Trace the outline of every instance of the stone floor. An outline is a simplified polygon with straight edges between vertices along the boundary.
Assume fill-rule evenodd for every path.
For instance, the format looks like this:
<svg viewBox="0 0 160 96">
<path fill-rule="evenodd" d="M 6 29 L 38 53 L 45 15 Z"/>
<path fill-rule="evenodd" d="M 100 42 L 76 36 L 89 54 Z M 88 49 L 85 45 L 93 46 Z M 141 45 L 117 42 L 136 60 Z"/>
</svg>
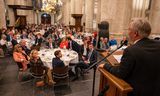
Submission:
<svg viewBox="0 0 160 96">
<path fill-rule="evenodd" d="M 14 62 L 12 58 L 13 57 L 6 57 L 4 58 L 0 58 L 0 67 L 1 71 L 0 88 L 0 96 L 92 96 L 92 88 L 93 74 L 93 70 L 90 70 L 89 73 L 85 74 L 83 78 L 81 77 L 77 80 L 73 82 L 74 81 L 70 81 L 70 85 L 69 86 L 65 85 L 61 86 L 53 86 L 49 87 L 47 86 L 39 88 L 38 88 L 34 86 L 32 80 L 31 80 L 28 82 L 19 82 L 17 78 L 17 73 L 18 73 L 17 69 L 17 65 Z M 96 76 L 95 93 L 95 95 L 93 96 L 97 96 L 98 92 L 99 84 L 99 77 L 100 75 L 98 71 L 97 70 Z"/>
</svg>

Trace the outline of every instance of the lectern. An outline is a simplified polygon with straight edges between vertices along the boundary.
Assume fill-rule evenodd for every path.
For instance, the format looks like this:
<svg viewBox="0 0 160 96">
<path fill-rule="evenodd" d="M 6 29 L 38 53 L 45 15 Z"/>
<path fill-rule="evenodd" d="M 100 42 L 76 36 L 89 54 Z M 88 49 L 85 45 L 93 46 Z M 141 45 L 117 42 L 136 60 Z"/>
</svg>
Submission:
<svg viewBox="0 0 160 96">
<path fill-rule="evenodd" d="M 107 84 L 109 87 L 110 88 L 106 91 L 104 96 L 128 96 L 126 95 L 134 89 L 128 84 L 128 83 L 121 79 L 113 75 L 103 68 L 99 67 L 98 69 L 100 72 L 100 79 L 99 92 L 101 92 Z M 114 56 L 111 56 L 106 60 L 113 65 L 112 63 L 114 62 L 114 63 L 116 62 L 114 58 L 112 57 Z M 102 53 L 103 57 L 104 56 L 108 53 Z M 116 53 L 115 51 L 115 54 L 119 54 L 123 52 L 118 52 Z M 116 64 L 115 66 L 117 66 Z"/>
</svg>

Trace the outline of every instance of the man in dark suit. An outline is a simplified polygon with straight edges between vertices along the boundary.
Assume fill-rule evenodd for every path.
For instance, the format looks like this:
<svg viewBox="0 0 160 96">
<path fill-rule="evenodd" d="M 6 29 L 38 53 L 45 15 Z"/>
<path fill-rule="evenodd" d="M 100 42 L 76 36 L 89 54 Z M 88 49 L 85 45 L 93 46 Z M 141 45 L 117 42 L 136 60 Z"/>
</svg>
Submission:
<svg viewBox="0 0 160 96">
<path fill-rule="evenodd" d="M 78 75 L 79 73 L 78 68 L 80 68 L 82 72 L 82 69 L 86 69 L 90 67 L 90 66 L 96 62 L 97 62 L 97 52 L 94 48 L 93 44 L 91 42 L 89 45 L 89 51 L 87 52 L 87 56 L 82 58 L 83 60 L 78 63 L 80 64 L 77 64 L 75 68 L 76 74 L 75 79 L 74 77 L 73 81 L 77 79 L 78 79 Z"/>
<path fill-rule="evenodd" d="M 55 44 L 52 39 L 53 38 L 48 38 L 48 42 L 46 44 L 47 48 L 51 49 L 55 48 Z"/>
<path fill-rule="evenodd" d="M 18 35 L 14 34 L 12 39 L 11 42 L 13 46 L 13 47 L 17 44 L 18 44 L 17 40 L 17 36 Z"/>
<path fill-rule="evenodd" d="M 64 67 L 65 66 L 64 62 L 60 59 L 62 56 L 62 54 L 60 50 L 58 50 L 54 52 L 55 58 L 52 59 L 52 67 Z"/>
<path fill-rule="evenodd" d="M 67 37 L 68 43 L 69 48 L 68 46 L 68 48 L 73 50 L 77 52 L 78 54 L 80 52 L 80 48 L 81 48 L 79 44 L 73 40 L 72 41 L 71 37 Z"/>
<path fill-rule="evenodd" d="M 133 92 L 129 93 L 128 96 L 160 96 L 160 72 L 160 55 L 160 42 L 149 39 L 148 36 L 150 35 L 151 31 L 151 27 L 147 20 L 138 18 L 133 20 L 132 21 L 129 26 L 129 34 L 128 34 L 130 39 L 133 43 L 134 44 L 125 49 L 119 66 L 111 66 L 111 65 L 107 63 L 104 66 L 103 64 L 98 67 L 103 67 L 111 73 L 118 77 L 123 79 L 130 84 L 133 88 Z"/>
</svg>

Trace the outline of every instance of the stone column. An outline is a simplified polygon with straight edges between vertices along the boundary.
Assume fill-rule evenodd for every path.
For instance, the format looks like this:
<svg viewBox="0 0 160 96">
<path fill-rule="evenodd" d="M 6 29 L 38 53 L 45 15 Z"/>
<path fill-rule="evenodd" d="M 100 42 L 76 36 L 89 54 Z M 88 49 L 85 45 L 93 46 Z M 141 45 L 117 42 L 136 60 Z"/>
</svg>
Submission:
<svg viewBox="0 0 160 96">
<path fill-rule="evenodd" d="M 82 9 L 84 0 L 73 0 L 76 1 L 74 3 L 75 7 L 74 5 L 75 10 L 74 14 L 82 14 Z M 91 1 L 93 0 L 89 0 Z M 89 9 L 88 8 L 88 10 L 89 10 Z"/>
<path fill-rule="evenodd" d="M 110 26 L 109 28 L 110 32 L 115 33 L 123 32 L 127 30 L 124 29 L 126 29 L 126 25 L 125 25 L 127 21 L 125 20 L 128 20 L 130 17 L 131 12 L 127 11 L 130 9 L 131 9 L 131 5 L 130 4 L 131 0 L 101 0 L 101 8 L 98 9 L 101 9 L 97 11 L 101 11 L 98 13 L 101 13 L 100 20 L 101 21 L 108 21 Z"/>
<path fill-rule="evenodd" d="M 63 22 L 65 25 L 69 25 L 70 19 L 70 0 L 65 0 L 63 3 Z"/>
<path fill-rule="evenodd" d="M 1 12 L 0 19 L 0 29 L 2 27 L 6 27 L 6 23 L 5 14 L 5 4 L 4 0 L 0 0 L 0 14 Z"/>
<path fill-rule="evenodd" d="M 8 8 L 8 14 L 10 22 L 11 23 L 8 25 L 13 26 L 15 25 L 15 17 L 14 12 L 12 8 Z"/>
<path fill-rule="evenodd" d="M 160 0 L 152 0 L 151 8 L 150 12 L 151 12 L 150 16 L 150 20 L 152 28 L 152 33 L 155 34 L 160 34 L 160 27 L 159 29 L 160 25 L 159 27 L 160 15 L 160 5 L 159 7 L 160 3 Z"/>
<path fill-rule="evenodd" d="M 73 17 L 72 18 L 71 14 L 74 14 L 75 10 L 75 3 L 74 5 L 75 0 L 70 0 L 70 25 L 75 25 L 75 21 Z"/>
<path fill-rule="evenodd" d="M 85 31 L 88 32 L 93 30 L 93 21 L 94 17 L 93 19 L 94 13 L 94 0 L 85 0 L 85 16 L 84 14 L 85 18 Z"/>
</svg>

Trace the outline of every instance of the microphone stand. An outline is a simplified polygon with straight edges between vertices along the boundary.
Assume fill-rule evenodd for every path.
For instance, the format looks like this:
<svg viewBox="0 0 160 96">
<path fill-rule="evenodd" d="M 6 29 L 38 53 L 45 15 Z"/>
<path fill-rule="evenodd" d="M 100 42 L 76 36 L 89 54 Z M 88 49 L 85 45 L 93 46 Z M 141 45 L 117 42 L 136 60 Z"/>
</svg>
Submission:
<svg viewBox="0 0 160 96">
<path fill-rule="evenodd" d="M 125 43 L 122 44 L 116 49 L 106 56 L 100 60 L 94 63 L 90 66 L 89 65 L 89 69 L 88 67 L 84 73 L 89 71 L 89 70 L 93 68 L 94 72 L 93 73 L 93 79 L 92 92 L 92 96 L 94 96 L 94 91 L 95 83 L 95 79 L 97 66 L 95 66 L 105 60 L 107 59 L 105 58 L 108 58 L 110 56 L 116 51 L 121 48 L 124 44 Z"/>
</svg>

